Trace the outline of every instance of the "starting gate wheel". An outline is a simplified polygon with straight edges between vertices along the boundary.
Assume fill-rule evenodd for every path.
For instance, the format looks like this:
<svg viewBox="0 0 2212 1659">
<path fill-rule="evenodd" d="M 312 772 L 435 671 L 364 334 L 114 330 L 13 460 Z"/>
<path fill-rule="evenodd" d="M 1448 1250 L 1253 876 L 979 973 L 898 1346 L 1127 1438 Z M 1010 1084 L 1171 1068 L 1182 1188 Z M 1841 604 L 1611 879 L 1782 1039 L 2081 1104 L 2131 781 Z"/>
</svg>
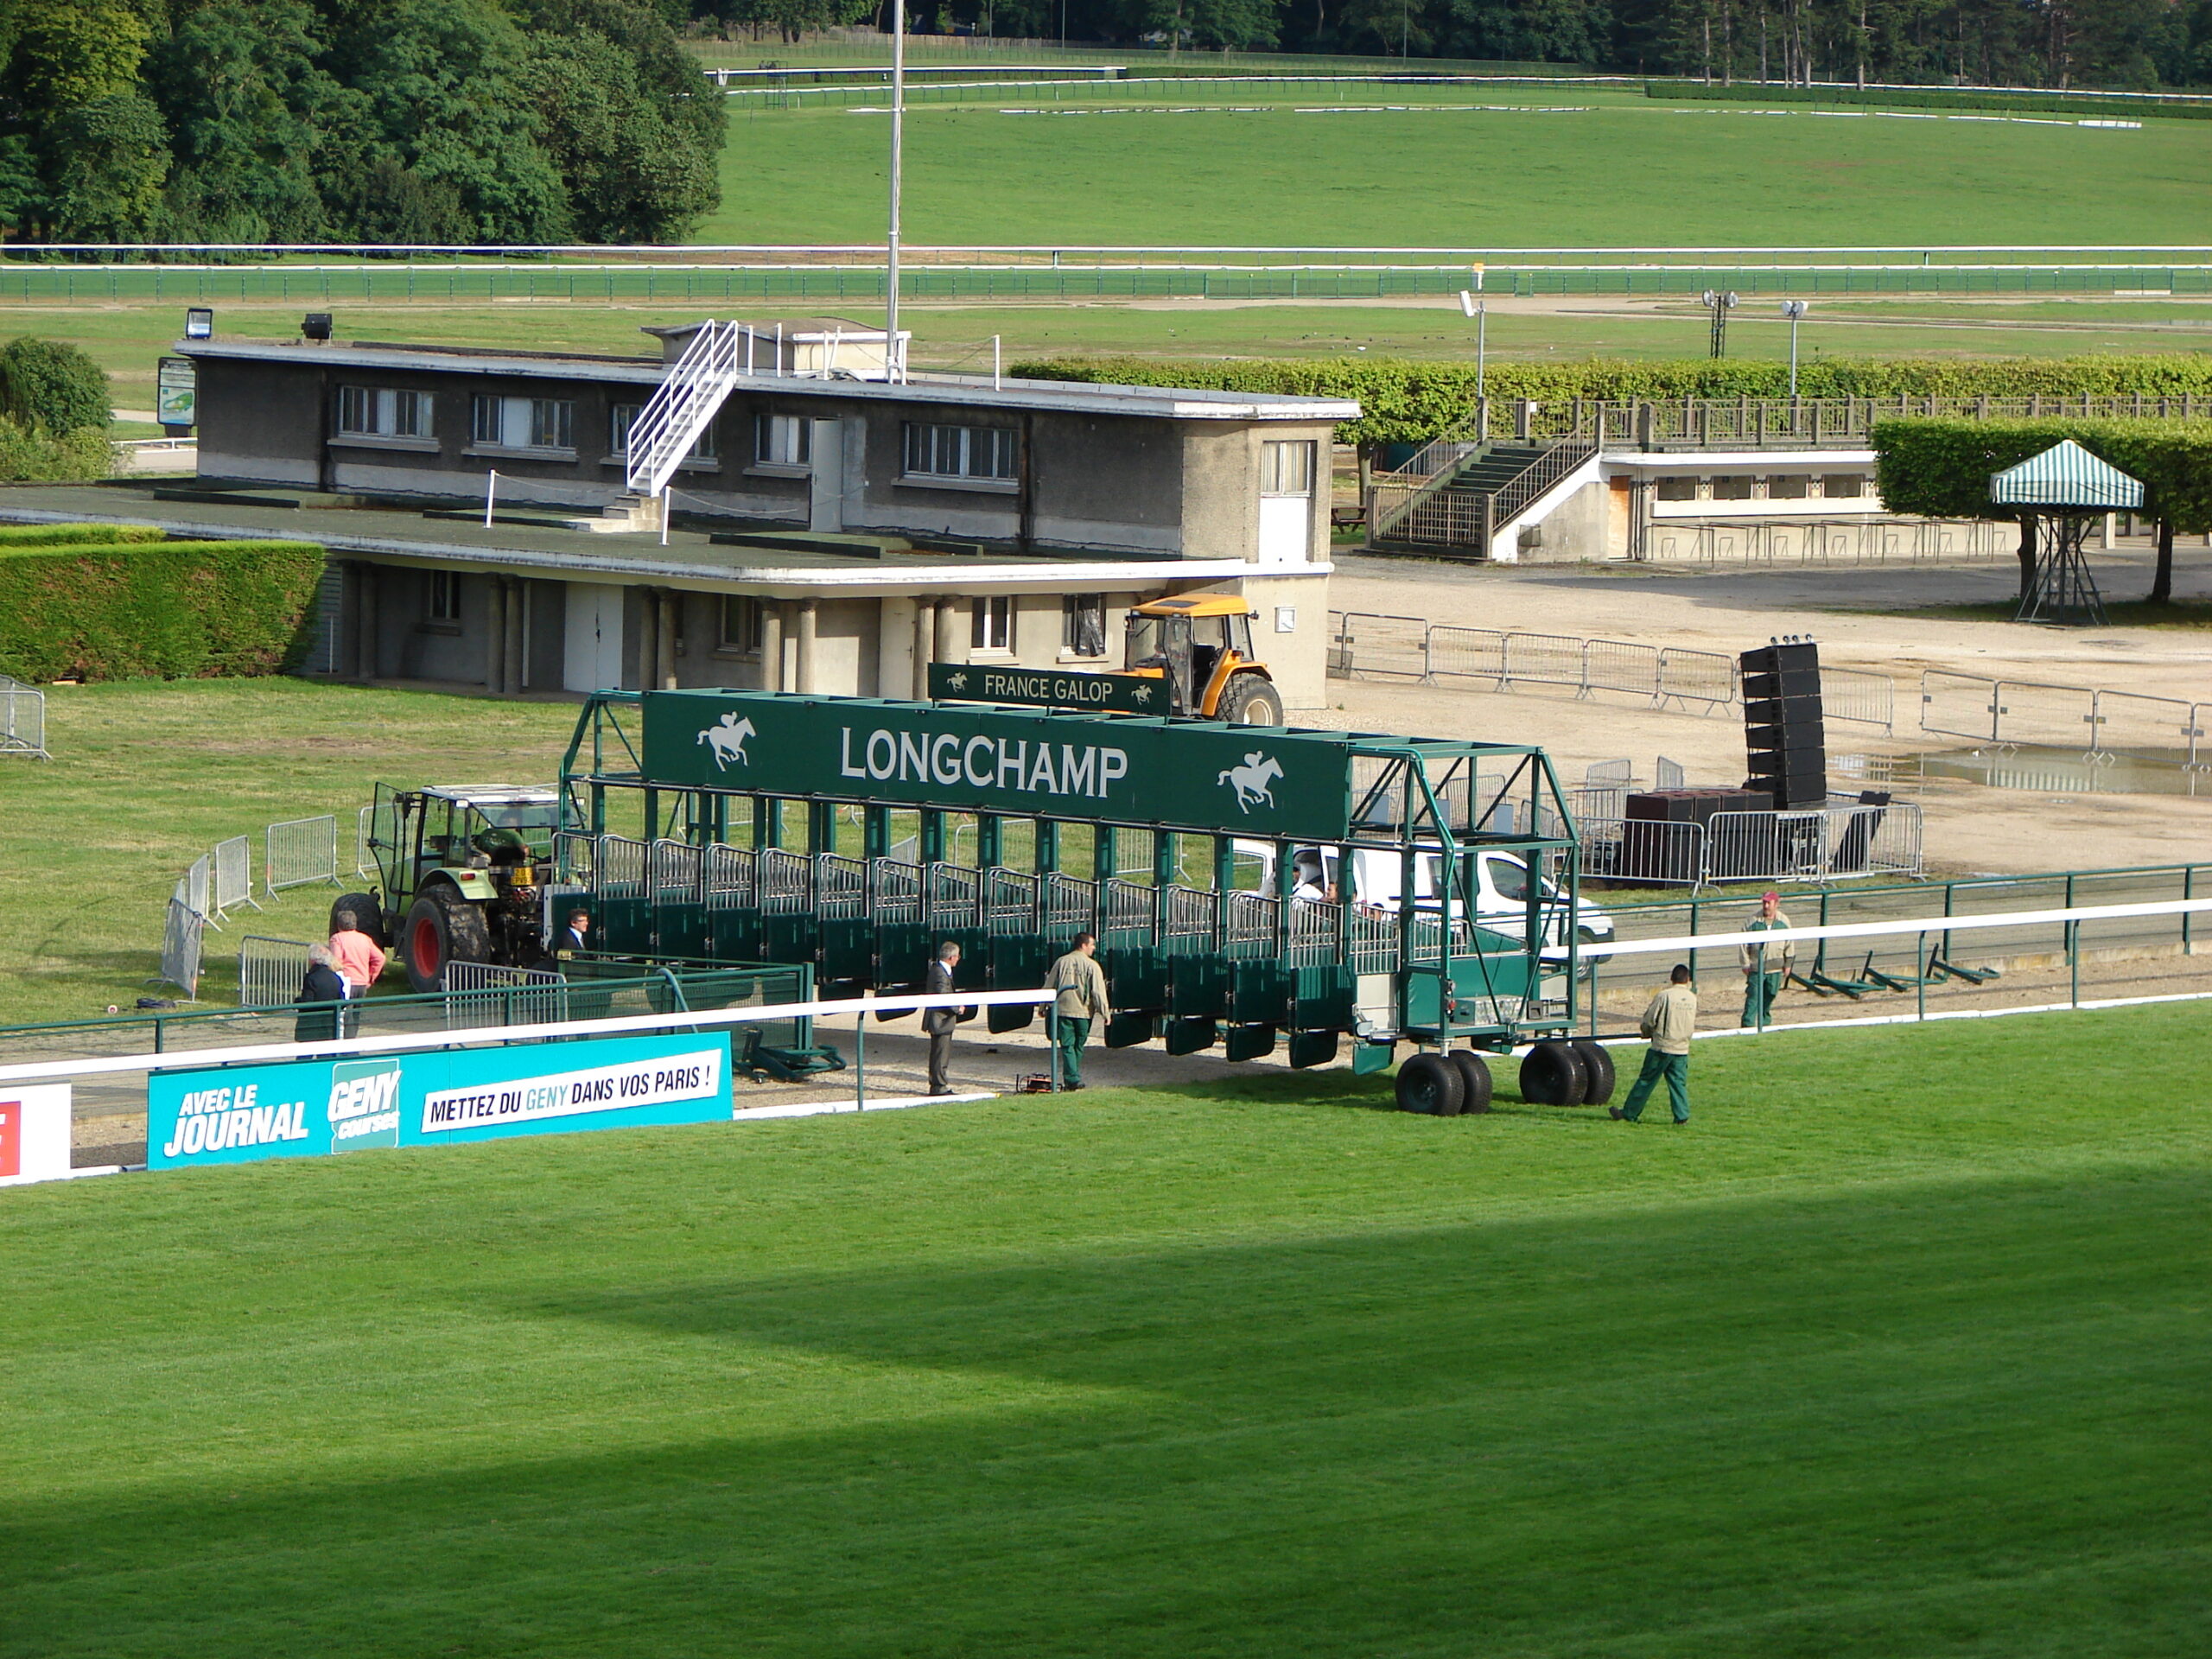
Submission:
<svg viewBox="0 0 2212 1659">
<path fill-rule="evenodd" d="M 1520 1072 L 1521 1094 L 1525 1101 L 1537 1104 L 1571 1107 L 1582 1103 L 1589 1080 L 1582 1060 L 1572 1043 L 1553 1040 L 1535 1043 L 1523 1060 Z"/>
<path fill-rule="evenodd" d="M 1616 1068 L 1611 1052 L 1603 1045 L 1592 1039 L 1575 1039 L 1572 1045 L 1583 1064 L 1586 1083 L 1582 1104 L 1604 1107 L 1609 1101 L 1616 1086 Z"/>
<path fill-rule="evenodd" d="M 1460 1074 L 1463 1085 L 1462 1113 L 1471 1115 L 1488 1112 L 1491 1103 L 1493 1080 L 1491 1069 L 1480 1055 L 1471 1050 L 1460 1049 L 1450 1052 L 1449 1058 Z"/>
<path fill-rule="evenodd" d="M 1409 1058 L 1400 1067 L 1395 1084 L 1395 1098 L 1400 1109 L 1433 1116 L 1458 1116 L 1462 1110 L 1465 1090 L 1459 1068 L 1446 1057 L 1423 1052 Z"/>
</svg>

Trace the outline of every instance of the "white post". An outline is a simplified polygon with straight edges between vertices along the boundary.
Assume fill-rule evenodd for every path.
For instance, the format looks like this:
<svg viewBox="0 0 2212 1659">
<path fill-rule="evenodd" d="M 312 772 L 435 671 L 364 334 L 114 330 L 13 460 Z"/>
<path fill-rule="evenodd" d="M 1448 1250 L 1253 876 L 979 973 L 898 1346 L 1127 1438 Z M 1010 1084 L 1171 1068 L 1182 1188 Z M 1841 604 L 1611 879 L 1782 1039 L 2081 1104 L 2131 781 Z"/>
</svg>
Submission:
<svg viewBox="0 0 2212 1659">
<path fill-rule="evenodd" d="M 899 254 L 900 251 L 902 143 L 903 139 L 905 0 L 893 0 L 893 96 L 889 171 L 890 177 L 887 250 L 886 355 L 887 379 L 895 384 L 903 378 L 903 365 L 899 360 Z"/>
<path fill-rule="evenodd" d="M 668 542 L 668 522 L 670 505 L 668 487 L 664 486 L 658 495 L 659 509 L 659 544 L 664 547 Z"/>
<path fill-rule="evenodd" d="M 994 365 L 993 379 L 995 391 L 1001 390 L 1001 337 L 994 334 L 993 340 Z"/>
<path fill-rule="evenodd" d="M 1476 395 L 1478 404 L 1485 395 L 1486 349 L 1486 299 L 1478 302 L 1478 380 Z"/>
<path fill-rule="evenodd" d="M 487 471 L 486 505 L 483 524 L 485 528 L 490 529 L 493 525 L 497 474 L 496 469 Z"/>
</svg>

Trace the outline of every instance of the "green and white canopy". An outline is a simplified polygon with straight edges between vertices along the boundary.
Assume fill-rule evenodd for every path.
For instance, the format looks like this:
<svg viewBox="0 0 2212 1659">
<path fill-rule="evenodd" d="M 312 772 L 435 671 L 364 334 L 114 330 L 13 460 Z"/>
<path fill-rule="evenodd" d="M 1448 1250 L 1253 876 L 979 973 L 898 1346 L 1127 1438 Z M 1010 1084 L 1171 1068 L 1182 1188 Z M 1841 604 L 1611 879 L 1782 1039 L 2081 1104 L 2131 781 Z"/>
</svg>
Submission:
<svg viewBox="0 0 2212 1659">
<path fill-rule="evenodd" d="M 1992 476 L 1989 499 L 1998 505 L 2038 507 L 2081 512 L 2137 510 L 2143 505 L 2144 486 L 2069 439 L 2030 459 Z"/>
</svg>

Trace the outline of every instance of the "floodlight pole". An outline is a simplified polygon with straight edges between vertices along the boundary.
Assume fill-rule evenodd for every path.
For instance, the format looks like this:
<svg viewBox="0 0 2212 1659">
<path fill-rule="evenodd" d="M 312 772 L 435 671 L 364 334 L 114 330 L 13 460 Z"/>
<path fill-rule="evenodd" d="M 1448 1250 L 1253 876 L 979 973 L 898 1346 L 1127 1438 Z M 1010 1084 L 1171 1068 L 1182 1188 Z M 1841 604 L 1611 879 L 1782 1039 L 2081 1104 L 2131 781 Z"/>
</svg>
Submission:
<svg viewBox="0 0 2212 1659">
<path fill-rule="evenodd" d="M 1808 309 L 1807 302 L 1792 300 L 1782 302 L 1782 315 L 1789 321 L 1790 327 L 1789 395 L 1793 403 L 1797 398 L 1798 383 L 1798 324 Z"/>
<path fill-rule="evenodd" d="M 887 249 L 887 333 L 885 360 L 888 379 L 895 383 L 904 378 L 899 349 L 899 256 L 900 248 L 902 142 L 903 138 L 905 0 L 893 0 L 893 88 L 892 122 L 889 162 L 889 212 Z"/>
</svg>

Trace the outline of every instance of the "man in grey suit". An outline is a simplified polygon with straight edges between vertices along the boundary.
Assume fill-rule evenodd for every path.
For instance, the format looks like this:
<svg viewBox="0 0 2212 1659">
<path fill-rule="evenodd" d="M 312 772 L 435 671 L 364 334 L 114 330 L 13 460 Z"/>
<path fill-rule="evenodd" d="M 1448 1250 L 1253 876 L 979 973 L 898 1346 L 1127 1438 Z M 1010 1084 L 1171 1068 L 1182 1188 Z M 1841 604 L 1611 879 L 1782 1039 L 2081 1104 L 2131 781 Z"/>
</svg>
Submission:
<svg viewBox="0 0 2212 1659">
<path fill-rule="evenodd" d="M 923 1014 L 923 1027 L 929 1038 L 929 1095 L 944 1096 L 952 1093 L 948 1075 L 953 1035 L 957 1021 L 957 1009 L 949 1007 L 926 1008 Z M 963 954 L 957 943 L 947 941 L 940 944 L 936 957 L 928 968 L 925 989 L 928 995 L 949 995 L 956 990 L 954 971 Z"/>
</svg>

